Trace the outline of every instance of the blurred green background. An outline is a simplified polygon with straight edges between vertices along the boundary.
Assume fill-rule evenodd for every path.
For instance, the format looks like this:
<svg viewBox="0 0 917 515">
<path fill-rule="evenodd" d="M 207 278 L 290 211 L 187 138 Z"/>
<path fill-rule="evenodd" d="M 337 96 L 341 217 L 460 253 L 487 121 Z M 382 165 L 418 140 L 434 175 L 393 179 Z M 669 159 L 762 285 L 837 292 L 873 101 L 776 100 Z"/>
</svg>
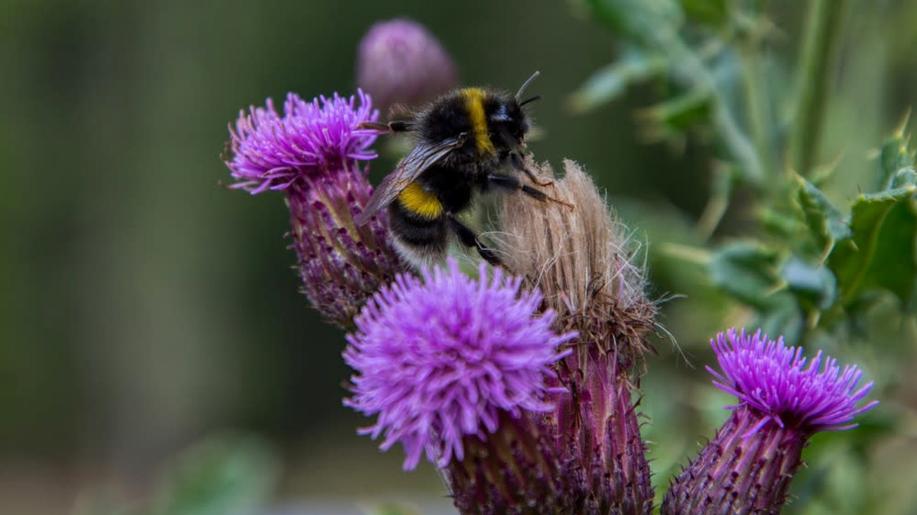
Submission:
<svg viewBox="0 0 917 515">
<path fill-rule="evenodd" d="M 129 503 L 145 503 L 172 455 L 203 438 L 232 429 L 258 435 L 279 459 L 279 482 L 269 490 L 274 503 L 405 500 L 448 505 L 441 482 L 430 466 L 402 474 L 400 452 L 380 454 L 371 440 L 354 435 L 364 421 L 340 404 L 348 371 L 341 359 L 343 335 L 321 322 L 300 294 L 286 240 L 287 214 L 279 195 L 250 196 L 223 188 L 229 174 L 218 157 L 238 109 L 295 91 L 305 97 L 353 90 L 356 44 L 374 21 L 406 15 L 429 26 L 456 60 L 463 82 L 514 88 L 536 68 L 544 73 L 532 90 L 544 96 L 534 110 L 545 136 L 531 145 L 536 156 L 558 165 L 565 156 L 585 164 L 638 237 L 648 242 L 653 297 L 679 297 L 664 304 L 660 322 L 677 338 L 678 348 L 660 336 L 642 385 L 656 483 L 664 484 L 726 415 L 719 407 L 729 402 L 710 386 L 701 366 L 709 360 L 706 340 L 718 329 L 744 321 L 747 314 L 709 286 L 702 270 L 659 251 L 669 243 L 700 243 L 695 227 L 710 193 L 711 149 L 704 131 L 691 131 L 677 144 L 649 139 L 639 120 L 661 91 L 651 84 L 630 88 L 627 95 L 581 115 L 570 109 L 570 93 L 621 52 L 615 35 L 589 20 L 575 3 L 543 1 L 240 2 L 0 0 L 0 465 L 0 512 L 26 515 L 68 513 L 88 497 L 110 494 Z M 917 350 L 913 318 L 879 325 L 883 332 L 840 353 L 863 364 L 883 404 L 858 432 L 816 436 L 807 456 L 811 464 L 794 485 L 793 513 L 917 513 Z M 917 2 L 850 0 L 840 42 L 837 70 L 832 77 L 821 161 L 839 160 L 831 197 L 852 199 L 875 166 L 867 157 L 917 99 Z M 797 1 L 766 2 L 775 26 L 775 52 L 792 64 L 798 51 L 803 10 Z M 726 241 L 744 232 L 743 218 L 727 213 L 713 240 Z M 779 87 L 785 77 L 767 75 L 761 88 Z M 371 176 L 378 180 L 385 168 L 377 162 Z"/>
</svg>

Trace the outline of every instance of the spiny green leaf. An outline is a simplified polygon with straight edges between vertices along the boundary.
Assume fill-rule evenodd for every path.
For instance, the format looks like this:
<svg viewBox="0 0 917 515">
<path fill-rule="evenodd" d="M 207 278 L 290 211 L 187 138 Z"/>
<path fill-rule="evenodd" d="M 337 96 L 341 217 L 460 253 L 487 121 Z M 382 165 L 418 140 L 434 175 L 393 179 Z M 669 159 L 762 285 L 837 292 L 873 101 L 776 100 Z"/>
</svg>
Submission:
<svg viewBox="0 0 917 515">
<path fill-rule="evenodd" d="M 577 112 L 584 112 L 615 99 L 625 92 L 630 85 L 647 80 L 664 72 L 669 62 L 663 57 L 655 55 L 647 55 L 635 51 L 627 54 L 621 59 L 598 70 L 571 96 L 570 101 L 571 108 Z"/>
<path fill-rule="evenodd" d="M 898 171 L 892 178 L 891 184 L 889 189 L 893 189 L 917 185 L 917 171 L 911 168 L 906 168 Z"/>
<path fill-rule="evenodd" d="M 744 302 L 760 309 L 765 309 L 774 303 L 772 295 L 782 284 L 778 268 L 779 257 L 777 252 L 755 242 L 737 242 L 722 247 L 713 254 L 709 267 L 710 275 L 713 283 L 726 292 Z"/>
<path fill-rule="evenodd" d="M 771 234 L 780 238 L 792 238 L 797 236 L 801 231 L 808 230 L 808 226 L 801 221 L 798 216 L 791 216 L 781 211 L 765 206 L 758 211 L 757 216 L 763 227 Z"/>
<path fill-rule="evenodd" d="M 829 258 L 829 266 L 836 274 L 843 305 L 853 305 L 860 295 L 870 290 L 881 289 L 887 290 L 896 295 L 902 304 L 910 304 L 914 289 L 914 283 L 917 278 L 917 254 L 915 250 L 915 238 L 917 234 L 917 209 L 914 199 L 917 186 L 908 185 L 879 193 L 862 195 L 854 203 L 851 221 L 852 238 L 846 242 L 837 246 Z"/>
<path fill-rule="evenodd" d="M 892 187 L 892 180 L 902 170 L 914 170 L 916 151 L 909 148 L 910 136 L 905 131 L 909 117 L 909 112 L 903 119 L 901 123 L 894 133 L 885 140 L 880 148 L 878 161 L 879 173 L 877 184 L 879 189 L 888 189 Z"/>
<path fill-rule="evenodd" d="M 850 228 L 844 219 L 843 215 L 817 187 L 802 177 L 797 177 L 798 185 L 797 199 L 803 211 L 807 225 L 815 242 L 823 251 L 825 257 L 832 250 L 836 242 L 849 238 L 851 234 Z"/>
</svg>

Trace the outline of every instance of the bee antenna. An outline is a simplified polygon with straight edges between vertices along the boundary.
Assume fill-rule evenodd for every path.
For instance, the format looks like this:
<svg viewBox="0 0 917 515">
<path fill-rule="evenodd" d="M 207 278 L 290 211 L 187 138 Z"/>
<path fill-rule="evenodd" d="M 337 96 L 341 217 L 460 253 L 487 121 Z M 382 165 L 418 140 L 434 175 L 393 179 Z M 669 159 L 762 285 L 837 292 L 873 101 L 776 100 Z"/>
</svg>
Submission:
<svg viewBox="0 0 917 515">
<path fill-rule="evenodd" d="M 515 96 L 516 100 L 518 101 L 529 85 L 535 79 L 540 75 L 540 71 L 535 71 L 520 87 Z"/>
<path fill-rule="evenodd" d="M 542 99 L 541 95 L 537 95 L 530 97 L 527 99 L 520 102 L 519 103 L 520 107 L 525 105 L 528 103 L 536 101 Z"/>
</svg>

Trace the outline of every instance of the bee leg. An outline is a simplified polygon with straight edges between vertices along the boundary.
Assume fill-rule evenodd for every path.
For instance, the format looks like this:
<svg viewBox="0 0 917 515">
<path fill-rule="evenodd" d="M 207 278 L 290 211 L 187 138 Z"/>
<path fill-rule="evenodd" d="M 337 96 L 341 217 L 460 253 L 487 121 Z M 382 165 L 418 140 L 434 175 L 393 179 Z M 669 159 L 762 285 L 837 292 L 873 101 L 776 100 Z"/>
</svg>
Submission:
<svg viewBox="0 0 917 515">
<path fill-rule="evenodd" d="M 412 131 L 414 127 L 411 121 L 397 120 L 386 123 L 370 122 L 363 122 L 358 125 L 358 128 L 363 129 L 370 129 L 385 133 L 395 133 Z"/>
<path fill-rule="evenodd" d="M 500 174 L 488 174 L 487 179 L 488 183 L 494 186 L 513 191 L 519 191 L 537 200 L 544 202 L 551 201 L 563 205 L 571 210 L 574 209 L 574 205 L 559 199 L 550 196 L 540 190 L 524 184 L 516 177 Z"/>
<path fill-rule="evenodd" d="M 552 186 L 554 182 L 551 180 L 541 181 L 531 170 L 526 167 L 521 157 L 518 153 L 514 152 L 510 154 L 511 165 L 518 170 L 522 171 L 533 183 L 541 187 Z"/>
<path fill-rule="evenodd" d="M 502 266 L 502 262 L 495 252 L 484 245 L 473 231 L 458 220 L 452 215 L 447 215 L 450 227 L 456 234 L 463 245 L 467 247 L 474 247 L 482 258 L 494 266 Z"/>
</svg>

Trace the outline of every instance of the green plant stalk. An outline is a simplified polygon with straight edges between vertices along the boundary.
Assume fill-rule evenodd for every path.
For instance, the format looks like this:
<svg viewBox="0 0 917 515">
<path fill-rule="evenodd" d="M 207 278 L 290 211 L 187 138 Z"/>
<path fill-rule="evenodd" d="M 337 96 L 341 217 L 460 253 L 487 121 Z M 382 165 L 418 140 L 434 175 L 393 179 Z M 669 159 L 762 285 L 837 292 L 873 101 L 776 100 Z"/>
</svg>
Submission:
<svg viewBox="0 0 917 515">
<path fill-rule="evenodd" d="M 752 138 L 762 165 L 767 172 L 773 170 L 773 149 L 771 136 L 768 99 L 761 87 L 765 82 L 760 56 L 761 48 L 761 42 L 757 40 L 744 42 L 739 50 L 742 61 L 742 75 L 747 113 Z"/>
<path fill-rule="evenodd" d="M 803 50 L 797 77 L 797 96 L 789 150 L 792 164 L 798 173 L 805 176 L 812 169 L 818 154 L 821 133 L 827 99 L 827 91 L 830 77 L 834 67 L 834 57 L 847 0 L 811 0 L 807 17 Z"/>
<path fill-rule="evenodd" d="M 672 57 L 673 62 L 679 63 L 683 73 L 699 88 L 710 93 L 713 107 L 713 124 L 723 143 L 740 168 L 744 178 L 753 185 L 761 185 L 764 180 L 764 170 L 754 145 L 743 131 L 731 112 L 726 98 L 718 86 L 713 76 L 696 53 L 675 35 L 660 40 Z"/>
</svg>

